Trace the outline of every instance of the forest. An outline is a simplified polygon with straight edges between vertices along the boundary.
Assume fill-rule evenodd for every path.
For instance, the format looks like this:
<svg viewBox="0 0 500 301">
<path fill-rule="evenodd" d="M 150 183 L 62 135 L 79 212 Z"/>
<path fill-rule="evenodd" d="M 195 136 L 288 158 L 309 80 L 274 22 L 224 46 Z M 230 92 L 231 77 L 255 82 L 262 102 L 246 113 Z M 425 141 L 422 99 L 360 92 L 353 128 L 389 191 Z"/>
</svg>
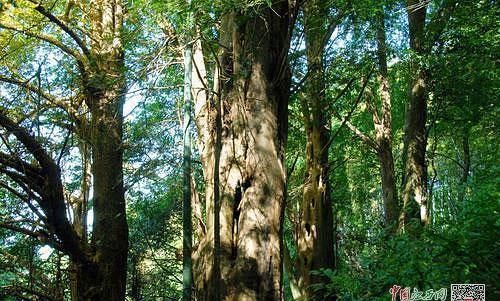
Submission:
<svg viewBox="0 0 500 301">
<path fill-rule="evenodd" d="M 500 2 L 493 0 L 10 0 L 0 0 L 0 301 L 329 301 L 436 300 L 467 301 L 500 300 L 500 151 L 498 142 L 500 79 Z"/>
</svg>

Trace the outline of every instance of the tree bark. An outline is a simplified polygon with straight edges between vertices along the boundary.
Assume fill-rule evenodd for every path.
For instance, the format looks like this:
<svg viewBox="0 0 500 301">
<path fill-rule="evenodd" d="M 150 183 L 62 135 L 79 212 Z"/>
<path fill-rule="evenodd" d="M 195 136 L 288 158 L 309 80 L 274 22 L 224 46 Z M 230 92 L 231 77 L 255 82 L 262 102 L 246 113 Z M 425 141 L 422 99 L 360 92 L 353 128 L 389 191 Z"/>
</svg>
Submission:
<svg viewBox="0 0 500 301">
<path fill-rule="evenodd" d="M 183 301 L 191 301 L 192 297 L 192 212 L 191 204 L 192 200 L 191 181 L 191 139 L 190 126 L 191 122 L 192 88 L 192 46 L 189 42 L 185 47 L 184 52 L 184 105 L 183 128 Z"/>
<path fill-rule="evenodd" d="M 122 137 L 123 115 L 123 104 L 126 90 L 124 72 L 124 52 L 121 39 L 123 19 L 123 7 L 121 1 L 105 0 L 96 0 L 91 3 L 90 13 L 91 19 L 92 43 L 91 52 L 92 60 L 90 64 L 89 77 L 85 84 L 86 92 L 86 101 L 91 113 L 91 130 L 93 189 L 93 209 L 94 215 L 92 245 L 95 249 L 94 259 L 98 267 L 97 271 L 81 271 L 85 278 L 89 273 L 100 280 L 98 288 L 91 299 L 115 301 L 124 300 L 125 296 L 127 265 L 128 239 L 128 228 L 126 219 L 123 176 L 123 146 Z"/>
<path fill-rule="evenodd" d="M 90 158 L 91 156 L 89 144 L 83 139 L 79 143 L 79 149 L 82 159 L 82 180 L 80 186 L 81 192 L 80 197 L 74 201 L 70 200 L 73 214 L 73 227 L 80 238 L 81 243 L 84 245 L 88 245 L 87 228 L 87 211 L 90 192 L 91 178 L 91 162 Z M 77 264 L 73 259 L 70 264 L 69 271 L 71 298 L 72 301 L 80 301 L 79 296 L 82 296 L 85 286 L 82 286 L 81 282 L 84 281 L 83 278 L 88 278 L 81 274 L 82 273 L 81 265 Z M 80 137 L 83 137 L 84 133 L 79 132 Z"/>
<path fill-rule="evenodd" d="M 407 7 L 410 38 L 410 46 L 412 53 L 412 58 L 410 63 L 411 75 L 409 97 L 406 111 L 405 124 L 405 138 L 403 155 L 404 161 L 405 172 L 403 180 L 403 190 L 402 194 L 403 204 L 403 209 L 400 216 L 400 228 L 404 229 L 409 219 L 413 216 L 418 216 L 423 225 L 428 224 L 427 181 L 426 150 L 427 142 L 426 126 L 427 104 L 427 92 L 426 88 L 427 80 L 425 70 L 420 64 L 420 57 L 425 54 L 424 45 L 426 12 L 427 4 L 418 0 L 407 0 Z"/>
<path fill-rule="evenodd" d="M 214 248 L 214 233 L 220 232 L 220 300 L 282 300 L 282 226 L 285 191 L 284 151 L 286 134 L 289 73 L 286 58 L 290 36 L 288 3 L 280 2 L 271 6 L 263 5 L 258 7 L 255 12 L 244 12 L 234 11 L 226 13 L 221 24 L 221 52 L 219 56 L 220 71 L 218 77 L 221 114 L 220 149 L 219 167 L 215 171 L 219 175 L 220 203 L 220 229 L 215 229 L 210 216 L 207 222 L 207 234 L 199 244 L 194 257 L 197 296 L 199 300 L 215 300 L 214 268 L 212 259 Z M 202 160 L 207 186 L 213 183 L 215 157 L 214 153 L 216 108 L 213 103 L 198 104 L 196 118 L 205 150 Z M 212 213 L 214 197 L 207 194 L 207 206 Z M 198 124 L 207 117 L 210 122 Z"/>
<path fill-rule="evenodd" d="M 98 289 L 101 278 L 96 273 L 97 266 L 92 257 L 92 252 L 87 245 L 82 243 L 81 238 L 77 233 L 67 218 L 67 214 L 60 169 L 56 162 L 52 159 L 37 140 L 15 122 L 6 116 L 2 110 L 0 110 L 0 125 L 15 136 L 35 158 L 40 167 L 36 167 L 22 160 L 21 158 L 17 158 L 14 162 L 22 162 L 22 168 L 17 168 L 21 171 L 25 172 L 29 170 L 30 174 L 25 177 L 26 181 L 24 184 L 38 194 L 41 198 L 38 202 L 45 215 L 49 233 L 34 233 L 38 235 L 43 235 L 43 239 L 55 244 L 69 256 L 71 260 L 71 266 L 76 269 L 71 273 L 76 279 L 72 283 L 72 287 L 77 292 L 71 294 L 78 300 L 99 300 L 92 297 L 93 291 Z"/>
<path fill-rule="evenodd" d="M 391 99 L 388 74 L 387 61 L 387 52 L 384 11 L 382 6 L 382 10 L 377 17 L 376 23 L 377 41 L 377 53 L 379 69 L 378 81 L 379 83 L 379 95 L 381 102 L 381 119 L 376 112 L 372 115 L 375 128 L 375 142 L 377 146 L 377 154 L 379 159 L 384 206 L 385 222 L 386 226 L 392 229 L 396 228 L 399 214 L 399 208 L 397 195 L 392 147 L 392 122 Z"/>
<path fill-rule="evenodd" d="M 380 165 L 381 184 L 384 209 L 384 218 L 385 224 L 390 232 L 394 232 L 397 228 L 399 214 L 400 210 L 396 185 L 394 165 L 392 133 L 391 99 L 389 81 L 387 62 L 387 51 L 385 25 L 385 15 L 383 5 L 380 10 L 373 23 L 376 31 L 378 74 L 379 89 L 378 93 L 381 105 L 378 109 L 376 101 L 369 87 L 366 87 L 365 95 L 367 107 L 372 116 L 375 133 L 374 138 L 365 133 L 345 119 L 343 120 L 351 131 L 355 134 L 368 146 L 376 152 Z"/>
<path fill-rule="evenodd" d="M 297 254 L 296 263 L 297 283 L 302 296 L 303 300 L 315 300 L 319 298 L 314 293 L 310 286 L 324 281 L 323 277 L 310 274 L 320 269 L 334 269 L 334 251 L 333 218 L 331 194 L 331 184 L 329 180 L 329 172 L 328 151 L 330 136 L 328 117 L 326 113 L 325 86 L 323 66 L 323 57 L 324 41 L 326 33 L 327 6 L 321 1 L 314 0 L 304 3 L 304 24 L 308 70 L 309 77 L 305 87 L 304 104 L 305 109 L 303 113 L 306 131 L 306 170 L 304 184 L 303 196 L 299 211 L 299 220 L 296 226 L 297 244 Z"/>
</svg>

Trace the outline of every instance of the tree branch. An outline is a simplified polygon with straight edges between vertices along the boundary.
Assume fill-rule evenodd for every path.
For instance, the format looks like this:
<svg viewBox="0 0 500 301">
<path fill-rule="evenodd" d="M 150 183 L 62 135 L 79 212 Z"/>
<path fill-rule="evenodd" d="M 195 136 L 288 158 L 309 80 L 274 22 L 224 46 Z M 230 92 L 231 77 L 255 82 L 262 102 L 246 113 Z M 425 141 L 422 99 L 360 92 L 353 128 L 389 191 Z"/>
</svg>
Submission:
<svg viewBox="0 0 500 301">
<path fill-rule="evenodd" d="M 52 167 L 53 161 L 51 157 L 46 153 L 38 141 L 34 137 L 29 134 L 27 130 L 23 128 L 7 117 L 4 111 L 0 107 L 0 126 L 4 127 L 7 131 L 14 135 L 26 148 L 35 158 L 40 164 L 42 168 Z"/>
<path fill-rule="evenodd" d="M 76 51 L 65 45 L 55 38 L 51 36 L 31 31 L 30 29 L 19 28 L 0 23 L 0 28 L 15 31 L 30 37 L 42 40 L 58 48 L 65 53 L 75 58 L 80 67 L 84 67 L 84 62 L 83 58 L 80 53 Z"/>
<path fill-rule="evenodd" d="M 21 173 L 28 175 L 26 176 L 35 177 L 41 177 L 40 175 L 41 171 L 38 167 L 24 161 L 21 158 L 14 156 L 1 152 L 0 153 L 0 164 L 10 167 Z"/>
<path fill-rule="evenodd" d="M 41 195 L 42 191 L 42 190 L 37 184 L 32 181 L 30 181 L 28 177 L 24 175 L 17 172 L 15 172 L 6 168 L 2 165 L 0 165 L 0 173 L 2 173 L 9 177 L 9 178 L 23 188 L 23 189 L 27 187 L 32 190 Z"/>
<path fill-rule="evenodd" d="M 0 82 L 3 82 L 19 86 L 28 90 L 40 96 L 56 107 L 58 107 L 62 109 L 75 118 L 78 119 L 77 108 L 68 101 L 72 98 L 59 98 L 31 84 L 30 84 L 28 80 L 23 80 L 5 76 L 0 74 Z M 0 110 L 5 109 L 0 107 Z"/>
<path fill-rule="evenodd" d="M 10 119 L 3 110 L 0 109 L 0 126 L 4 128 L 15 136 L 35 158 L 41 166 L 43 179 L 42 185 L 40 193 L 41 197 L 40 205 L 47 218 L 47 225 L 49 229 L 61 242 L 60 249 L 66 253 L 74 260 L 78 262 L 93 263 L 90 251 L 87 249 L 86 245 L 81 243 L 80 238 L 71 225 L 66 214 L 66 205 L 64 195 L 60 169 L 54 161 L 43 148 L 41 144 L 23 128 Z M 25 183 L 29 183 L 29 179 L 25 179 Z M 4 168 L 3 173 L 9 173 Z"/>
<path fill-rule="evenodd" d="M 53 23 L 55 24 L 70 36 L 76 43 L 80 48 L 86 57 L 90 59 L 91 58 L 91 54 L 89 50 L 83 41 L 73 30 L 68 27 L 68 25 L 54 15 L 42 6 L 42 4 L 38 2 L 33 0 L 28 0 L 32 3 L 36 5 L 34 9 L 44 16 Z"/>
<path fill-rule="evenodd" d="M 0 228 L 8 229 L 12 231 L 24 234 L 38 239 L 43 235 L 47 236 L 47 234 L 42 232 L 36 231 L 32 231 L 19 226 L 14 225 L 10 223 L 1 222 L 0 220 Z"/>
<path fill-rule="evenodd" d="M 358 105 L 363 95 L 368 83 L 370 78 L 373 73 L 375 66 L 376 65 L 373 65 L 369 72 L 367 77 L 363 84 L 362 88 L 358 95 L 354 105 L 351 110 L 347 115 L 346 117 L 341 119 L 342 123 L 335 133 L 331 136 L 329 141 L 328 142 L 323 148 L 321 152 L 327 151 L 331 144 L 339 133 L 342 128 L 348 121 L 351 117 Z M 340 116 L 338 113 L 337 114 Z"/>
<path fill-rule="evenodd" d="M 377 153 L 379 148 L 377 144 L 372 138 L 365 134 L 350 122 L 347 119 L 345 123 L 349 129 L 355 134 L 365 143 L 372 148 L 373 148 Z"/>
<path fill-rule="evenodd" d="M 26 204 L 31 210 L 41 221 L 46 222 L 46 217 L 32 204 L 31 199 L 36 199 L 34 200 L 40 201 L 40 198 L 36 196 L 32 193 L 29 191 L 27 191 L 26 187 L 22 187 L 23 189 L 27 194 L 25 195 L 19 192 L 5 183 L 4 182 L 0 182 L 0 187 L 2 187 L 12 194 L 26 203 Z"/>
</svg>

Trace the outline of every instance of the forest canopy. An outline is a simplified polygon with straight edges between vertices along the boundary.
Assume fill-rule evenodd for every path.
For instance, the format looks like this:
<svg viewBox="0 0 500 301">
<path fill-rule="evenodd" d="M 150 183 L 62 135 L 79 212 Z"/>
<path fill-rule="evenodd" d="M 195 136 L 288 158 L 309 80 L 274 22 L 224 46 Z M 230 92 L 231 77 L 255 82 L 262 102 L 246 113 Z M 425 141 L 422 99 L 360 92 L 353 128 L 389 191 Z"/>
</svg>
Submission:
<svg viewBox="0 0 500 301">
<path fill-rule="evenodd" d="M 492 300 L 500 298 L 499 142 L 500 48 L 500 4 L 490 0 L 385 0 L 381 1 L 319 0 L 0 0 L 0 301 L 139 301 L 180 300 L 186 301 L 439 300 Z"/>
</svg>

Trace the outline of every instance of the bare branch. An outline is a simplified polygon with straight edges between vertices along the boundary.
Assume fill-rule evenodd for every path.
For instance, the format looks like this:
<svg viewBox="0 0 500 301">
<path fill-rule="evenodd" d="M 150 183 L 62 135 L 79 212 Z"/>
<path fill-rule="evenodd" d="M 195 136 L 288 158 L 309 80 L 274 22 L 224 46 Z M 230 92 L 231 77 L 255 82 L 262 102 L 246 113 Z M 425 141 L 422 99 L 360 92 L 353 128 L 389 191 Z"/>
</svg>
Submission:
<svg viewBox="0 0 500 301">
<path fill-rule="evenodd" d="M 346 119 L 345 123 L 350 130 L 355 134 L 365 143 L 369 146 L 376 151 L 378 151 L 379 147 L 375 141 L 372 138 L 365 134 L 350 122 L 347 120 Z"/>
<path fill-rule="evenodd" d="M 2 173 L 9 177 L 11 180 L 15 182 L 22 187 L 30 186 L 29 187 L 29 188 L 39 194 L 43 193 L 42 192 L 41 188 L 36 184 L 28 179 L 29 178 L 24 175 L 19 173 L 20 172 L 15 172 L 6 168 L 2 165 L 0 165 L 0 173 Z"/>
<path fill-rule="evenodd" d="M 27 149 L 35 158 L 40 164 L 42 168 L 52 167 L 53 161 L 51 157 L 47 154 L 38 141 L 34 137 L 30 135 L 26 129 L 20 126 L 6 116 L 4 110 L 0 109 L 0 126 L 4 127 L 7 131 L 13 134 Z"/>
<path fill-rule="evenodd" d="M 1 152 L 0 153 L 0 164 L 10 167 L 16 170 L 21 173 L 25 174 L 31 177 L 40 177 L 41 172 L 40 168 L 36 166 L 24 161 L 20 158 L 16 156 L 14 156 Z"/>
<path fill-rule="evenodd" d="M 39 197 L 35 195 L 24 186 L 22 187 L 23 189 L 27 194 L 25 195 L 19 192 L 5 183 L 4 182 L 0 182 L 0 187 L 4 188 L 15 196 L 23 201 L 31 210 L 34 214 L 36 214 L 41 221 L 46 222 L 46 218 L 31 201 L 33 199 L 39 201 L 40 199 Z"/>
</svg>

